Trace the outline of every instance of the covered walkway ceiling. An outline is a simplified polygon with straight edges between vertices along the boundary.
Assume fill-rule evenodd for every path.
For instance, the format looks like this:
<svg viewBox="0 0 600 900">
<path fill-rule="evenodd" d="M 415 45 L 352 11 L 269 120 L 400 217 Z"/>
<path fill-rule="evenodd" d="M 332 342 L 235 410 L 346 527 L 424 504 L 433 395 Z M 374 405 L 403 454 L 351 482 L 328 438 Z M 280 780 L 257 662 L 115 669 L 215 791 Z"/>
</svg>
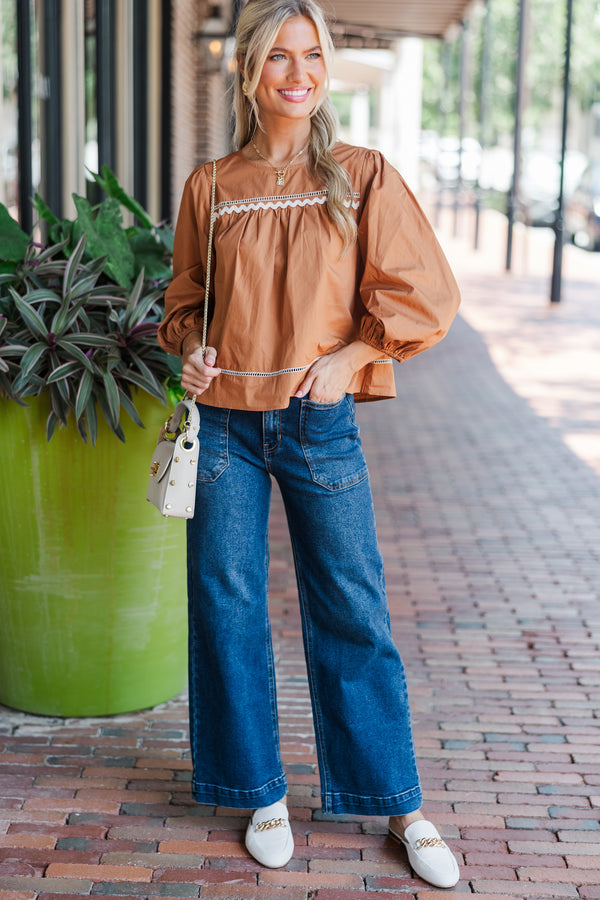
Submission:
<svg viewBox="0 0 600 900">
<path fill-rule="evenodd" d="M 452 26 L 459 25 L 473 0 L 325 0 L 323 5 L 333 20 L 330 24 L 337 43 L 346 46 L 383 46 L 399 37 L 410 35 L 442 39 Z"/>
</svg>

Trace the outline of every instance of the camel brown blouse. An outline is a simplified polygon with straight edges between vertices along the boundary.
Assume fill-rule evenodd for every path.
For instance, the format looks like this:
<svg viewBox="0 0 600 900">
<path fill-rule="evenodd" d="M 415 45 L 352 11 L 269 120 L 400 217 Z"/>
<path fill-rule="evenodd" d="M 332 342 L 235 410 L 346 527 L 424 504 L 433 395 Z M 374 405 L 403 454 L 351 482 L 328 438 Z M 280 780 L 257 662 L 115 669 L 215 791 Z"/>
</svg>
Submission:
<svg viewBox="0 0 600 900">
<path fill-rule="evenodd" d="M 283 186 L 277 187 L 275 173 L 267 164 L 250 161 L 238 151 L 217 161 L 217 169 L 210 319 L 207 344 L 217 349 L 217 366 L 223 370 L 202 396 L 203 404 L 256 411 L 286 408 L 312 363 L 319 357 L 358 338 L 381 351 L 381 357 L 357 372 L 348 388 L 358 401 L 395 397 L 392 359 L 403 361 L 437 343 L 447 331 L 460 303 L 455 279 L 427 219 L 399 174 L 378 151 L 337 143 L 333 154 L 349 173 L 355 190 L 350 201 L 358 221 L 358 241 L 342 256 L 342 241 L 325 208 L 326 190 L 309 176 L 305 163 L 289 166 Z M 166 314 L 157 335 L 162 348 L 179 355 L 185 335 L 202 330 L 212 163 L 197 166 L 186 181 L 177 224 L 173 262 L 174 278 L 165 295 Z"/>
</svg>

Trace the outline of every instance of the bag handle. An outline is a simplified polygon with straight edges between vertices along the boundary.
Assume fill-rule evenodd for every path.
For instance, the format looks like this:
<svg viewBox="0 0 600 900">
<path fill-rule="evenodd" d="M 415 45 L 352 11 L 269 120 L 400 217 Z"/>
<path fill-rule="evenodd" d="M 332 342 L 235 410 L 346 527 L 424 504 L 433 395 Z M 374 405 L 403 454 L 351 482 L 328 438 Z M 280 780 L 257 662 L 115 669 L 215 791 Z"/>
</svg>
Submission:
<svg viewBox="0 0 600 900">
<path fill-rule="evenodd" d="M 179 431 L 183 417 L 186 416 L 186 421 L 184 426 L 185 432 L 185 441 L 188 443 L 193 443 L 198 434 L 200 423 L 200 418 L 194 397 L 189 398 L 185 397 L 176 406 L 172 414 L 164 425 L 162 435 L 168 434 L 168 439 L 173 440 Z"/>
</svg>

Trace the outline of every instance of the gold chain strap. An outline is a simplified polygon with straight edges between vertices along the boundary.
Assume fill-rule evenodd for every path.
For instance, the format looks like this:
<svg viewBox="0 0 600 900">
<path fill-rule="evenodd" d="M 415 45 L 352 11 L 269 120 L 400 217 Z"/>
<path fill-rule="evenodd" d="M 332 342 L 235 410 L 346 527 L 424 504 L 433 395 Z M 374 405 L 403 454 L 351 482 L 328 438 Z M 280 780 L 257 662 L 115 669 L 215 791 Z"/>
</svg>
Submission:
<svg viewBox="0 0 600 900">
<path fill-rule="evenodd" d="M 206 349 L 208 318 L 210 281 L 212 256 L 212 250 L 214 223 L 214 216 L 216 185 L 216 160 L 212 161 L 212 177 L 210 207 L 206 273 L 205 282 L 205 288 L 202 337 L 202 353 L 204 358 Z M 184 397 L 191 397 L 192 403 L 196 402 L 196 394 L 191 395 L 186 391 Z M 189 428 L 190 419 L 185 423 Z"/>
<path fill-rule="evenodd" d="M 213 160 L 212 167 L 212 177 L 210 210 L 207 259 L 205 285 L 204 312 L 202 338 L 202 351 L 204 356 L 206 348 L 208 318 L 209 294 L 212 254 L 212 249 L 214 222 L 215 195 L 216 187 L 216 160 Z"/>
</svg>

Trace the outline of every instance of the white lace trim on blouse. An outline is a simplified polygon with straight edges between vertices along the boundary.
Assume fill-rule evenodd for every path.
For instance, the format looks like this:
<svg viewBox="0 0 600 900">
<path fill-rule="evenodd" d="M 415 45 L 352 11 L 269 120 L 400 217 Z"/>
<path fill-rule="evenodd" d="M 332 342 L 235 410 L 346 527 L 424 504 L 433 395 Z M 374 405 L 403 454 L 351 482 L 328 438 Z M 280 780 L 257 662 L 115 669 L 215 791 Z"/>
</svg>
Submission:
<svg viewBox="0 0 600 900">
<path fill-rule="evenodd" d="M 322 190 L 290 195 L 276 195 L 268 197 L 259 197 L 240 200 L 232 200 L 222 201 L 216 205 L 214 215 L 215 219 L 227 214 L 253 211 L 258 210 L 271 210 L 319 205 L 325 205 L 327 197 L 327 190 Z M 360 193 L 354 193 L 352 201 L 346 200 L 345 205 L 354 209 L 358 209 L 360 198 Z"/>
</svg>

